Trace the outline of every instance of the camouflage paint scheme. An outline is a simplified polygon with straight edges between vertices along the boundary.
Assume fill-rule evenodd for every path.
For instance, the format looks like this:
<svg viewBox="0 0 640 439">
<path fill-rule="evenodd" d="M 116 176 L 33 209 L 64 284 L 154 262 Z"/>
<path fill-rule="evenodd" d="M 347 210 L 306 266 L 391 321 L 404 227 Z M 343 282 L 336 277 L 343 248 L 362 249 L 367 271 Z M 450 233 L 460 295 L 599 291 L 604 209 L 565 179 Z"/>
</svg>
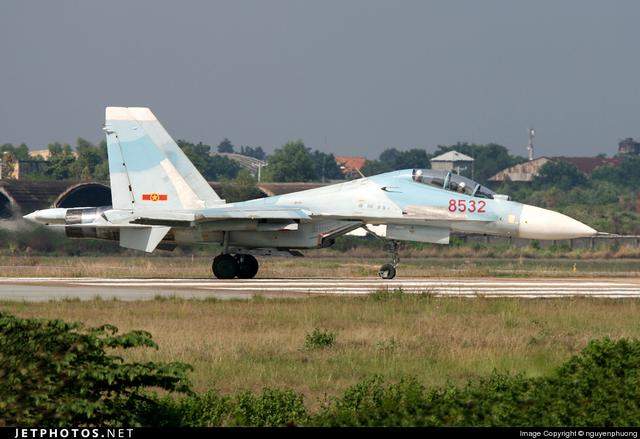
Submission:
<svg viewBox="0 0 640 439">
<path fill-rule="evenodd" d="M 564 239 L 596 235 L 596 230 L 562 214 L 508 200 L 466 179 L 466 191 L 454 191 L 448 184 L 461 178 L 428 170 L 402 170 L 304 191 L 237 203 L 225 203 L 198 172 L 148 108 L 107 107 L 105 128 L 107 139 L 113 205 L 96 208 L 50 209 L 33 212 L 24 218 L 48 225 L 65 228 L 69 236 L 119 240 L 121 246 L 151 252 L 159 246 L 165 248 L 182 243 L 222 243 L 228 251 L 266 253 L 331 245 L 334 238 L 368 225 L 384 225 L 387 229 L 377 233 L 390 240 L 408 240 L 448 244 L 451 231 L 542 239 Z M 442 186 L 424 181 L 426 177 L 444 179 Z"/>
</svg>

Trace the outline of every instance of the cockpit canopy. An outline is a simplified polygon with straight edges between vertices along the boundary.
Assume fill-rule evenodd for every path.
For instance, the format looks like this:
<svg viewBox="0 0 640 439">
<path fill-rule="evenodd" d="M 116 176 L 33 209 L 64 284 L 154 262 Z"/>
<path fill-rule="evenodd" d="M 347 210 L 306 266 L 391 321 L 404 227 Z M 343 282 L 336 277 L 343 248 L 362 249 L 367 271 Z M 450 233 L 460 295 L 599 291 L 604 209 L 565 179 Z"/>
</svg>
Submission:
<svg viewBox="0 0 640 439">
<path fill-rule="evenodd" d="M 443 189 L 475 197 L 493 199 L 496 193 L 489 189 L 470 179 L 451 172 L 439 170 L 425 169 L 414 169 L 412 176 L 413 180 L 420 183 L 426 184 Z"/>
</svg>

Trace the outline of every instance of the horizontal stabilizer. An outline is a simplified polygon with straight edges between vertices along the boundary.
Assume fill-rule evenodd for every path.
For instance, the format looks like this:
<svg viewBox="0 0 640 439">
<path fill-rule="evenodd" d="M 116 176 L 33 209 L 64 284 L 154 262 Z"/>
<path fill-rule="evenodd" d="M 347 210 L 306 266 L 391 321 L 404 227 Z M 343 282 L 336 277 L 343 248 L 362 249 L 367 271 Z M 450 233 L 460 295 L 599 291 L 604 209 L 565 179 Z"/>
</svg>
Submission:
<svg viewBox="0 0 640 439">
<path fill-rule="evenodd" d="M 167 234 L 171 228 L 164 226 L 150 226 L 148 227 L 120 228 L 120 246 L 122 247 L 149 252 L 153 252 L 158 245 Z"/>
</svg>

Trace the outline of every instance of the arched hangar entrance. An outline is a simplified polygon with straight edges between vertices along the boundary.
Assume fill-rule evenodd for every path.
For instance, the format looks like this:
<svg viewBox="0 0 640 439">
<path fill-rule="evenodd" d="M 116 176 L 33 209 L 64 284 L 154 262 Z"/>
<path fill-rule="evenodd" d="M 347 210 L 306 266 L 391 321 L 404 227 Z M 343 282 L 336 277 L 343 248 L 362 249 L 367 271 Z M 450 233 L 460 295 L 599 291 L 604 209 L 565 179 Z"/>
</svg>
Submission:
<svg viewBox="0 0 640 439">
<path fill-rule="evenodd" d="M 55 207 L 65 208 L 82 207 L 89 207 L 112 206 L 112 201 L 110 188 L 106 184 L 92 182 L 82 183 L 70 187 L 57 197 L 54 203 Z"/>
<path fill-rule="evenodd" d="M 16 214 L 16 208 L 15 203 L 10 195 L 6 192 L 4 188 L 0 188 L 0 220 L 4 220 L 13 218 Z"/>
</svg>

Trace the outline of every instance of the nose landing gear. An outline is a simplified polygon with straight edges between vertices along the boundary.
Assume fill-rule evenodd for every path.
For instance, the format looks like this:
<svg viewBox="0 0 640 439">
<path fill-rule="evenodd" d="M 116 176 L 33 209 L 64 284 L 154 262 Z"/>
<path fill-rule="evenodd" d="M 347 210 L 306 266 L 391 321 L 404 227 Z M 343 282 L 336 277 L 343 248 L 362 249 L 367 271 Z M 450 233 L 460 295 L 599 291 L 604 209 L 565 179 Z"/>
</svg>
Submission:
<svg viewBox="0 0 640 439">
<path fill-rule="evenodd" d="M 381 278 L 389 280 L 394 278 L 396 274 L 396 268 L 399 262 L 399 258 L 398 251 L 399 245 L 398 241 L 391 240 L 386 242 L 386 249 L 390 254 L 392 261 L 383 265 L 379 268 L 378 274 Z"/>
<path fill-rule="evenodd" d="M 219 279 L 232 279 L 236 277 L 243 279 L 251 279 L 258 273 L 259 265 L 255 257 L 249 254 L 238 254 L 234 255 L 228 254 L 220 254 L 214 258 L 212 265 L 212 270 L 215 277 Z"/>
</svg>

